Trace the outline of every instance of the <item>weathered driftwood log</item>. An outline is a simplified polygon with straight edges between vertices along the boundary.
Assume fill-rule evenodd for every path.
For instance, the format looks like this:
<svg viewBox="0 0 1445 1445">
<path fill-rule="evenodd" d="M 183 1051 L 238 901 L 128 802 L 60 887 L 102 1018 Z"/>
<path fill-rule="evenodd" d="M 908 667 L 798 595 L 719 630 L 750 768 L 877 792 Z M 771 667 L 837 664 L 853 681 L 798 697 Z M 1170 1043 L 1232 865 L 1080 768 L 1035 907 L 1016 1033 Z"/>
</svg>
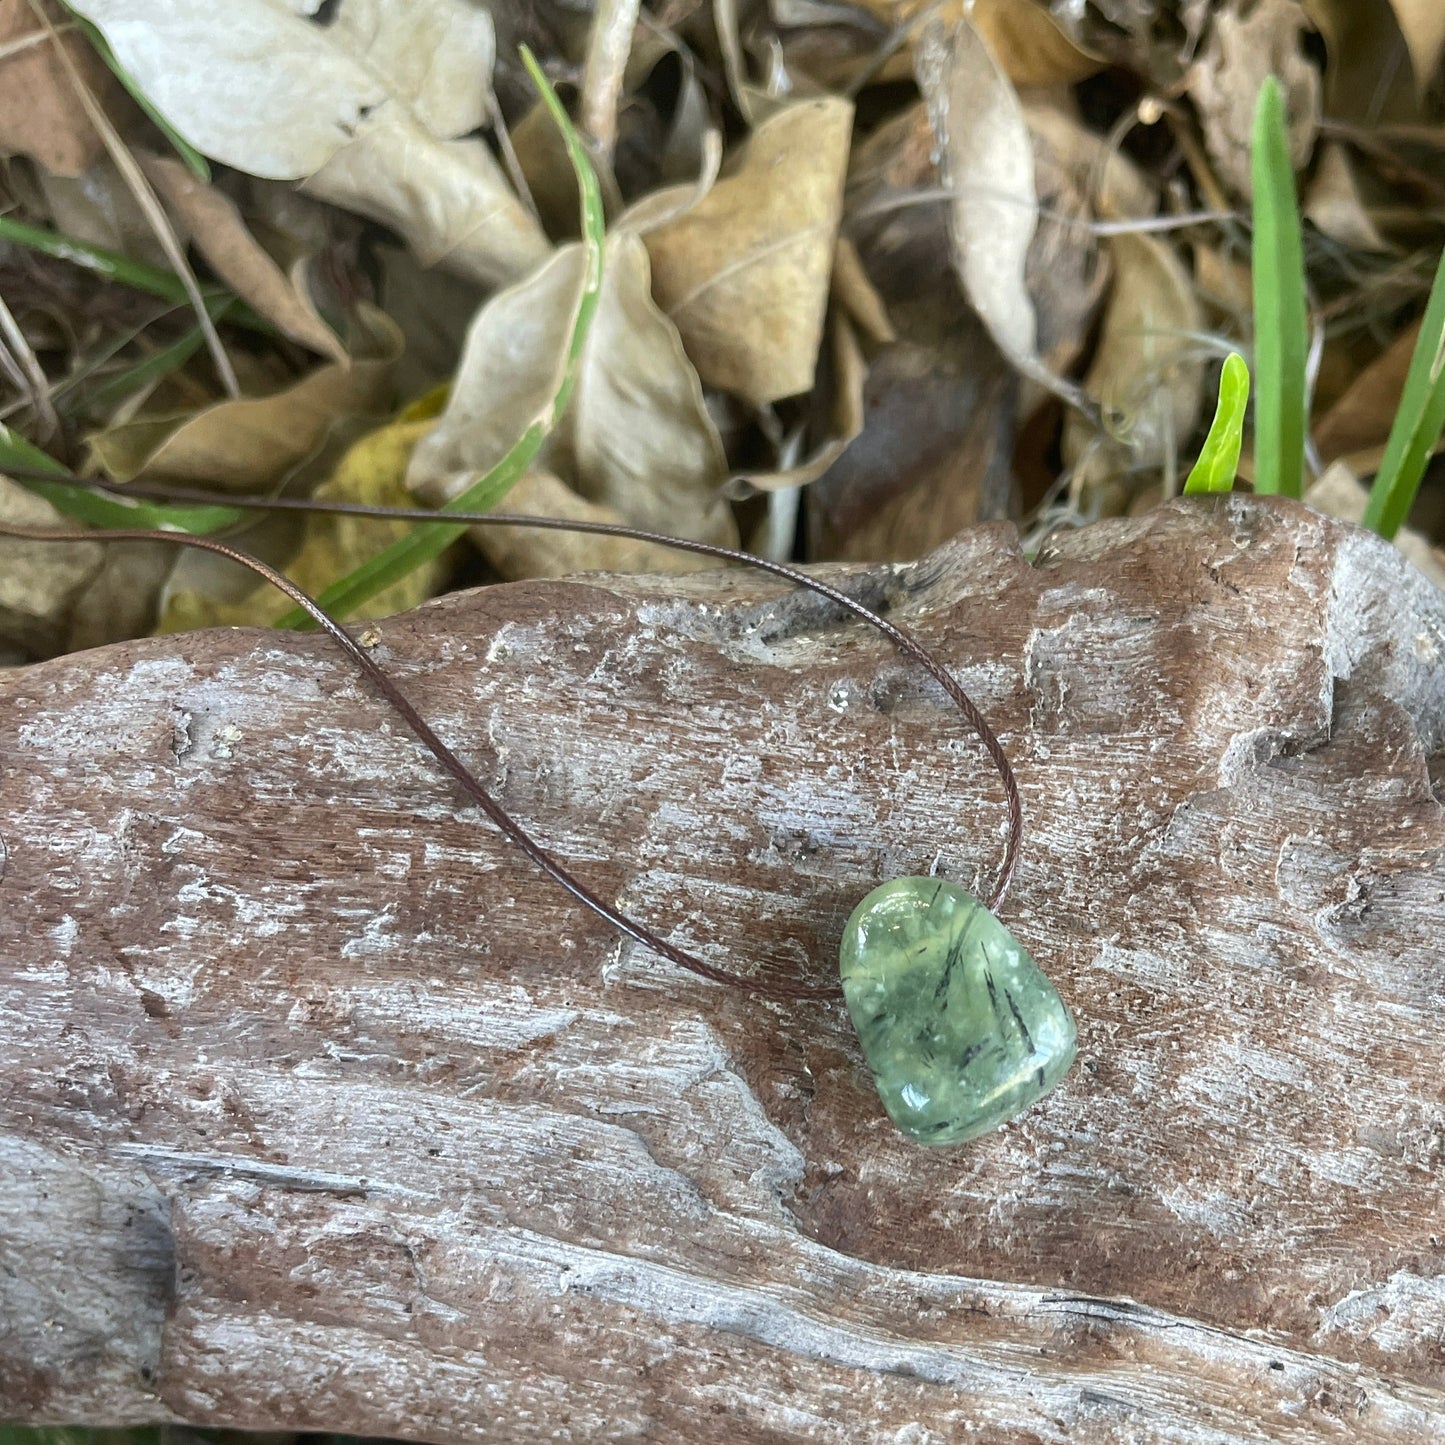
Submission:
<svg viewBox="0 0 1445 1445">
<path fill-rule="evenodd" d="M 705 983 L 619 940 L 496 836 L 324 639 L 227 630 L 117 646 L 14 672 L 0 688 L 0 1415 L 37 1420 L 165 1420 L 470 1441 L 1440 1440 L 1445 1437 L 1445 958 L 1445 602 L 1383 543 L 1292 506 L 1229 500 L 1067 534 L 1030 566 L 1004 526 L 965 535 L 919 564 L 838 574 L 940 651 L 998 728 L 1019 769 L 1029 833 L 1006 918 L 1078 1014 L 1081 1060 L 1055 1093 L 1006 1130 L 955 1152 L 920 1151 L 885 1121 L 840 1003 L 773 1004 Z M 846 913 L 880 879 L 925 870 L 985 885 L 1002 847 L 998 781 L 939 693 L 870 630 L 770 581 L 732 572 L 681 579 L 600 577 L 502 587 L 450 598 L 375 627 L 375 652 L 517 815 L 607 895 L 713 961 L 829 977 Z"/>
</svg>

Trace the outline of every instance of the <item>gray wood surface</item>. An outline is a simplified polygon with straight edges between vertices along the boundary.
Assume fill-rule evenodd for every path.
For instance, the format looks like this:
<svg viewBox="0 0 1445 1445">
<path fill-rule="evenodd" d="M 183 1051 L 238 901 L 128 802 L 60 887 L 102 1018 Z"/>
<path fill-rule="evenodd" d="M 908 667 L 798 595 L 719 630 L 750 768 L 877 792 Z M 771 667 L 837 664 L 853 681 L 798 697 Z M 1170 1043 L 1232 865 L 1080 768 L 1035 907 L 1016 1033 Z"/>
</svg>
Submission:
<svg viewBox="0 0 1445 1445">
<path fill-rule="evenodd" d="M 238 629 L 123 644 L 8 673 L 0 700 L 0 1417 L 336 1430 L 441 1441 L 1437 1441 L 1445 1437 L 1445 807 L 1445 601 L 1388 546 L 1294 506 L 1232 498 L 1062 535 L 1030 566 L 1006 526 L 979 528 L 911 566 L 831 571 L 937 649 L 994 722 L 1017 765 L 1028 820 L 1023 863 L 1003 917 L 1058 985 L 1080 1021 L 1080 1061 L 1056 1092 L 1007 1129 L 958 1151 L 920 1151 L 884 1119 L 841 1003 L 773 1003 L 703 982 L 619 940 L 497 837 L 325 640 Z M 528 583 L 459 595 L 374 626 L 374 652 L 516 815 L 604 893 L 713 962 L 829 978 L 846 914 L 882 878 L 930 870 L 985 888 L 1003 844 L 998 783 L 938 691 L 869 630 L 769 580 L 729 573 Z"/>
</svg>

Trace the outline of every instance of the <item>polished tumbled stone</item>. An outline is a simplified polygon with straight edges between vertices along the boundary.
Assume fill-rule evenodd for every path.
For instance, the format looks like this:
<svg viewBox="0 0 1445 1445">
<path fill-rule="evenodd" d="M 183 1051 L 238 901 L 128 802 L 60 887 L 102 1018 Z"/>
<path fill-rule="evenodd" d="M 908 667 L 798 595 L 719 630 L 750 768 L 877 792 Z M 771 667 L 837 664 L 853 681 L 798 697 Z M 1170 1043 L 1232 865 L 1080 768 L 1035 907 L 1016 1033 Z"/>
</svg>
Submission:
<svg viewBox="0 0 1445 1445">
<path fill-rule="evenodd" d="M 840 951 L 840 972 L 848 1008 L 886 1110 L 904 1134 L 924 1145 L 956 1145 L 1002 1125 L 1050 1091 L 1073 1062 L 1077 1029 L 1069 1011 L 1028 953 L 978 899 L 958 886 L 939 878 L 903 877 L 876 888 L 856 907 L 845 928 Z"/>
</svg>

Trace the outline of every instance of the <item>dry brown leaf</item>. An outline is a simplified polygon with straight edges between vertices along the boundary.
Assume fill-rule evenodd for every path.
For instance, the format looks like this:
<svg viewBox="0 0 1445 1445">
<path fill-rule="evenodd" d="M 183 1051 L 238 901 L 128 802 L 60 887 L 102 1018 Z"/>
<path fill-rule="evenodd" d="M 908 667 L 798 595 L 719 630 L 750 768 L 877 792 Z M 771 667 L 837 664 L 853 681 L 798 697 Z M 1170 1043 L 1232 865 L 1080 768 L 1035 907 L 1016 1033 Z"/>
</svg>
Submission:
<svg viewBox="0 0 1445 1445">
<path fill-rule="evenodd" d="M 1108 164 L 1116 158 L 1103 153 L 1102 143 L 1074 119 L 1054 109 L 1035 106 L 1024 108 L 1034 151 L 1036 185 L 1043 212 L 1028 252 L 1025 277 L 1037 314 L 1036 345 L 1043 364 L 1056 374 L 1069 375 L 1083 350 L 1108 284 L 1110 269 L 1107 250 L 1101 248 L 1093 232 L 1095 187 L 1124 188 L 1115 177 L 1127 164 Z"/>
<path fill-rule="evenodd" d="M 874 342 L 884 345 L 897 339 L 885 303 L 869 278 L 856 248 L 846 236 L 839 236 L 836 247 L 832 280 L 833 295 L 859 329 Z"/>
<path fill-rule="evenodd" d="M 74 8 L 99 25 L 122 63 L 169 122 L 204 153 L 255 176 L 305 181 L 312 193 L 398 229 L 426 264 L 443 263 L 488 285 L 523 275 L 548 254 L 549 244 L 482 141 L 469 137 L 485 121 L 495 44 L 490 13 L 466 0 L 338 0 L 321 25 L 296 12 L 314 9 L 264 0 L 228 0 L 222 21 L 209 0 L 75 0 Z"/>
<path fill-rule="evenodd" d="M 608 236 L 601 295 L 584 348 L 572 400 L 544 447 L 538 466 L 556 472 L 585 500 L 614 508 L 635 525 L 731 546 L 737 532 L 721 495 L 727 460 L 676 330 L 650 297 L 647 252 L 635 233 L 620 229 Z M 447 499 L 499 460 L 534 419 L 548 411 L 564 367 L 567 345 L 585 277 L 585 253 L 579 244 L 563 248 L 540 271 L 491 298 L 474 320 L 448 405 L 438 425 L 417 449 L 408 483 L 436 503 Z"/>
<path fill-rule="evenodd" d="M 269 584 L 258 585 L 254 574 L 210 553 L 189 553 L 174 572 L 158 634 L 214 626 L 269 626 L 291 608 L 290 600 Z M 364 435 L 348 448 L 329 477 L 313 493 L 317 500 L 359 503 L 371 506 L 408 506 L 412 500 L 405 486 L 405 472 L 416 443 L 428 432 L 441 406 L 441 394 L 432 394 L 406 408 L 400 415 Z M 285 559 L 285 573 L 313 596 L 411 530 L 409 523 L 314 513 L 298 520 L 299 547 Z M 417 568 L 361 605 L 353 617 L 372 618 L 406 610 L 433 596 L 445 578 L 447 563 L 438 557 Z"/>
<path fill-rule="evenodd" d="M 1017 370 L 1070 401 L 1078 400 L 1077 390 L 1043 366 L 1037 351 L 1037 314 L 1026 283 L 1026 264 L 1038 217 L 1032 141 L 1017 96 L 976 28 L 962 18 L 950 31 L 933 21 L 926 26 L 916 48 L 916 71 L 937 141 L 942 182 L 951 195 L 950 214 L 955 266 L 969 300 L 1001 350 Z"/>
<path fill-rule="evenodd" d="M 1410 54 L 1389 0 L 1303 0 L 1305 10 L 1325 37 L 1328 59 L 1324 86 L 1325 110 L 1331 119 L 1367 125 L 1417 120 L 1420 112 L 1419 93 L 1415 83 Z"/>
<path fill-rule="evenodd" d="M 0 155 L 29 155 L 49 174 L 78 177 L 101 157 L 102 141 L 78 105 L 66 71 L 48 38 L 28 45 L 28 39 L 44 32 L 28 0 L 0 0 L 0 52 L 6 52 L 0 60 Z M 118 83 L 83 37 L 73 31 L 61 41 L 93 91 L 109 105 L 121 94 Z M 57 26 L 67 18 L 60 6 L 45 0 L 44 11 Z"/>
<path fill-rule="evenodd" d="M 1323 233 L 1345 246 L 1366 251 L 1384 251 L 1389 249 L 1365 204 L 1348 149 L 1340 143 L 1332 141 L 1321 145 L 1317 164 L 1305 195 L 1303 213 Z"/>
<path fill-rule="evenodd" d="M 1159 208 L 1158 188 L 1118 145 L 1088 129 L 1074 113 L 1051 98 L 1034 97 L 1023 104 L 1024 116 L 1034 143 L 1037 166 L 1046 163 L 1071 175 L 1075 188 L 1085 193 L 1098 217 L 1109 220 L 1131 220 L 1152 217 Z"/>
<path fill-rule="evenodd" d="M 1409 51 L 1417 89 L 1424 94 L 1439 69 L 1442 53 L 1445 49 L 1445 5 L 1439 0 L 1391 0 L 1393 11 Z"/>
<path fill-rule="evenodd" d="M 51 656 L 65 646 L 70 615 L 78 599 L 103 563 L 103 548 L 95 543 L 40 544 L 13 538 L 0 538 L 0 651 L 17 651 L 36 658 Z M 48 503 L 0 474 L 0 520 L 24 527 L 63 527 L 71 524 Z"/>
<path fill-rule="evenodd" d="M 145 173 L 218 276 L 291 339 L 338 362 L 346 361 L 346 348 L 316 312 L 309 299 L 252 236 L 233 201 L 215 187 L 200 181 L 178 158 L 137 150 L 136 156 Z"/>
<path fill-rule="evenodd" d="M 1075 497 L 1104 498 L 1099 487 L 1109 488 L 1107 510 L 1118 510 L 1130 490 L 1125 474 L 1135 474 L 1142 486 L 1149 472 L 1171 464 L 1199 421 L 1203 367 L 1193 354 L 1202 319 L 1192 280 L 1173 250 L 1153 235 L 1121 234 L 1107 240 L 1115 275 L 1098 345 L 1084 384 L 1103 406 L 1107 433 L 1097 437 L 1083 416 L 1069 415 L 1064 430 L 1064 461 L 1075 469 Z"/>
<path fill-rule="evenodd" d="M 305 192 L 399 230 L 423 265 L 441 265 L 486 286 L 501 285 L 529 272 L 547 256 L 551 248 L 537 222 L 516 197 L 504 173 L 484 142 L 475 138 L 441 141 L 405 116 L 388 114 L 359 125 L 353 140 L 302 185 Z"/>
<path fill-rule="evenodd" d="M 872 361 L 866 392 L 866 427 L 844 454 L 806 493 L 810 555 L 818 559 L 909 560 L 923 555 L 971 523 L 1007 511 L 1016 383 L 975 320 L 930 346 L 904 341 L 887 348 Z"/>
<path fill-rule="evenodd" d="M 35 179 L 43 200 L 43 207 L 37 207 L 37 215 L 48 218 L 51 229 L 69 237 L 111 250 L 148 264 L 165 267 L 167 262 L 165 251 L 150 228 L 141 209 L 109 157 L 103 157 L 77 178 L 37 171 Z"/>
<path fill-rule="evenodd" d="M 1197 244 L 1194 251 L 1196 287 L 1203 301 L 1239 323 L 1239 329 L 1243 331 L 1245 322 L 1252 312 L 1252 274 L 1248 264 L 1227 254 L 1220 248 Z"/>
<path fill-rule="evenodd" d="M 139 476 L 152 480 L 168 479 L 238 492 L 256 492 L 284 478 L 318 454 L 358 417 L 382 417 L 391 404 L 391 373 L 401 349 L 400 334 L 391 319 L 373 307 L 359 311 L 358 338 L 347 361 L 325 365 L 275 394 L 221 402 L 187 418 L 168 417 L 139 419 L 99 433 L 89 440 L 95 462 L 110 476 L 123 481 Z"/>
<path fill-rule="evenodd" d="M 1306 490 L 1304 500 L 1307 505 L 1330 516 L 1357 524 L 1362 521 L 1369 499 L 1369 489 L 1362 484 L 1346 462 L 1337 460 Z M 1438 587 L 1445 589 L 1445 560 L 1423 535 L 1408 527 L 1402 527 L 1394 539 L 1396 548 Z"/>
<path fill-rule="evenodd" d="M 1372 472 L 1377 464 L 1400 401 L 1420 327 L 1418 321 L 1401 332 L 1381 355 L 1364 368 L 1314 428 L 1313 442 L 1322 463 L 1328 465 L 1341 459 L 1361 474 Z"/>
<path fill-rule="evenodd" d="M 974 0 L 970 14 L 1009 79 L 1016 85 L 1033 87 L 1068 85 L 1099 72 L 1106 62 L 1080 48 L 1060 29 L 1049 12 L 1034 0 Z M 921 10 L 927 0 L 913 0 L 914 8 Z"/>
<path fill-rule="evenodd" d="M 743 497 L 756 490 L 775 494 L 802 487 L 821 477 L 846 451 L 864 426 L 864 391 L 869 369 L 852 326 L 844 316 L 834 317 L 827 376 L 829 396 L 821 428 L 823 436 L 804 454 L 805 428 L 786 440 L 778 465 L 773 470 L 737 472 L 730 481 L 729 492 Z"/>
<path fill-rule="evenodd" d="M 395 371 L 396 389 L 402 397 L 417 397 L 455 375 L 469 325 L 482 303 L 484 291 L 473 282 L 440 269 L 422 267 L 410 252 L 398 246 L 377 245 L 374 252 L 380 276 L 379 304 L 399 325 L 406 345 Z"/>
<path fill-rule="evenodd" d="M 618 104 L 623 92 L 623 81 L 639 16 L 640 0 L 598 0 L 590 29 L 582 84 L 581 125 L 594 144 L 594 158 L 608 164 L 617 138 Z"/>
<path fill-rule="evenodd" d="M 1301 50 L 1308 22 L 1298 0 L 1229 0 L 1214 12 L 1211 31 L 1204 52 L 1190 74 L 1189 89 L 1200 114 L 1207 149 L 1222 180 L 1239 195 L 1252 195 L 1250 159 L 1252 125 L 1257 97 L 1265 78 L 1273 73 L 1281 83 L 1287 119 L 1290 156 L 1296 171 L 1310 158 L 1320 118 L 1320 75 Z"/>
<path fill-rule="evenodd" d="M 593 571 L 628 573 L 678 573 L 720 566 L 716 561 L 633 539 L 527 528 L 477 526 L 470 533 L 477 546 L 502 576 L 509 579 L 568 576 Z M 632 520 L 615 508 L 586 501 L 552 473 L 535 468 L 524 475 L 507 495 L 506 508 L 510 511 L 570 520 L 625 524 Z"/>
<path fill-rule="evenodd" d="M 703 380 L 761 405 L 811 389 L 822 331 L 848 155 L 853 109 L 846 101 L 832 98 L 797 103 L 778 111 L 753 131 L 730 172 L 682 215 L 646 233 L 656 299 L 673 320 Z"/>
<path fill-rule="evenodd" d="M 1071 84 L 1098 72 L 1107 62 L 1079 47 L 1064 33 L 1047 9 L 1035 0 L 946 0 L 942 5 L 936 0 L 862 0 L 863 7 L 895 27 L 930 17 L 950 27 L 966 15 L 980 31 L 1009 80 L 1017 86 L 1039 87 Z"/>
</svg>

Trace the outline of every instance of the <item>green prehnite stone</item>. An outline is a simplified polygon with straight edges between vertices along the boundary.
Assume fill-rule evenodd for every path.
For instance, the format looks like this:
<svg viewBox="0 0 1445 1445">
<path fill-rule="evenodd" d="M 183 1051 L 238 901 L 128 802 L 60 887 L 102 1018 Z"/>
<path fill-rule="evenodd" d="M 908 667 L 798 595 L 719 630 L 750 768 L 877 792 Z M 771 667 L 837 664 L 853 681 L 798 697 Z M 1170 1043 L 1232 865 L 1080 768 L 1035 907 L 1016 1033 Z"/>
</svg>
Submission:
<svg viewBox="0 0 1445 1445">
<path fill-rule="evenodd" d="M 886 1110 L 899 1129 L 921 1145 L 956 1145 L 1004 1124 L 1051 1090 L 1073 1062 L 1077 1029 L 1069 1010 L 1031 957 L 978 899 L 957 885 L 934 877 L 903 877 L 876 888 L 855 909 L 844 930 L 840 952 L 841 979 L 850 1014 Z"/>
</svg>

